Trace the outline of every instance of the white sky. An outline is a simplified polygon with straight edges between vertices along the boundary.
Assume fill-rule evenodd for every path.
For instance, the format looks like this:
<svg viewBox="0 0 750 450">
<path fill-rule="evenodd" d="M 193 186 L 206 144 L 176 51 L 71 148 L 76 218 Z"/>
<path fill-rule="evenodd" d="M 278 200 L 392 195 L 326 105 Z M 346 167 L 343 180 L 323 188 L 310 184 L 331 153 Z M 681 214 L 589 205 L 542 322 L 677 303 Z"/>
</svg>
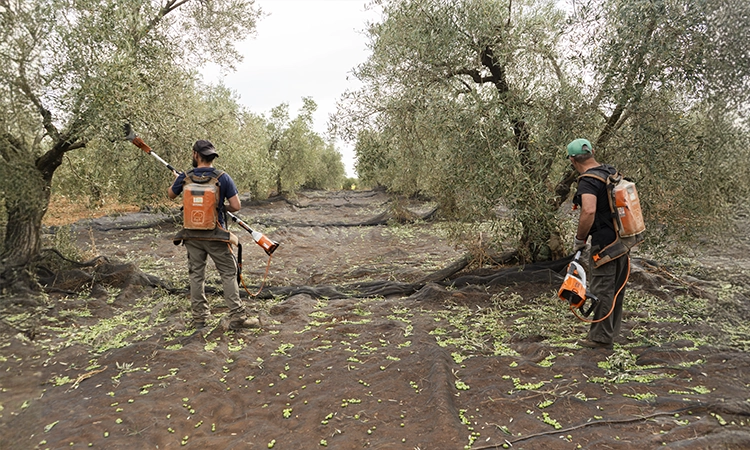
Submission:
<svg viewBox="0 0 750 450">
<path fill-rule="evenodd" d="M 238 94 L 240 103 L 256 114 L 267 114 L 274 107 L 287 102 L 293 118 L 302 105 L 302 97 L 310 97 L 319 105 L 314 120 L 314 130 L 322 135 L 326 135 L 329 115 L 335 113 L 336 102 L 344 91 L 357 88 L 358 84 L 351 74 L 352 69 L 366 60 L 369 54 L 364 33 L 367 23 L 378 20 L 378 12 L 367 8 L 368 0 L 255 0 L 266 15 L 258 21 L 257 36 L 236 45 L 245 58 L 235 72 L 222 73 L 214 66 L 203 70 L 204 80 L 209 83 L 221 82 Z M 354 176 L 354 149 L 339 140 L 336 147 L 341 151 L 348 176 Z"/>
</svg>

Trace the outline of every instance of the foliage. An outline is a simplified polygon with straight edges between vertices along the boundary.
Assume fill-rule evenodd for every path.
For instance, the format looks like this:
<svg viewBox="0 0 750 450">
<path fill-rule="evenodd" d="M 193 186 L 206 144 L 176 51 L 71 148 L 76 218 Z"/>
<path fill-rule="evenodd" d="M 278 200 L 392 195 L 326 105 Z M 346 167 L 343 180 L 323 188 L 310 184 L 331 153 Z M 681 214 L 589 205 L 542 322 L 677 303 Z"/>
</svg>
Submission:
<svg viewBox="0 0 750 450">
<path fill-rule="evenodd" d="M 371 189 L 374 187 L 363 181 L 361 178 L 351 177 L 346 177 L 342 185 L 342 189 L 347 190 L 356 190 Z"/>
<path fill-rule="evenodd" d="M 0 191 L 4 200 L 0 221 L 5 232 L 3 259 L 13 265 L 23 265 L 39 253 L 41 222 L 48 205 L 51 190 L 72 197 L 88 197 L 92 208 L 100 205 L 109 196 L 143 205 L 162 199 L 173 175 L 123 139 L 122 125 L 128 121 L 159 156 L 181 169 L 189 169 L 192 143 L 198 139 L 210 139 L 221 154 L 215 165 L 229 172 L 241 190 L 264 199 L 279 179 L 276 166 L 283 167 L 283 178 L 292 190 L 306 183 L 319 187 L 339 186 L 344 174 L 339 153 L 310 129 L 314 101 L 306 101 L 306 110 L 289 134 L 289 159 L 268 151 L 274 137 L 268 135 L 269 121 L 240 107 L 234 93 L 223 86 L 207 86 L 201 83 L 196 70 L 207 60 L 229 67 L 241 58 L 232 44 L 253 34 L 260 11 L 253 0 L 187 1 L 112 0 L 105 2 L 53 2 L 0 2 L 0 168 Z"/>
<path fill-rule="evenodd" d="M 191 0 L 180 2 L 173 1 L 115 0 L 107 2 L 70 2 L 53 0 L 49 2 L 4 2 L 0 8 L 0 155 L 4 171 L 1 191 L 5 194 L 8 219 L 4 256 L 13 264 L 23 264 L 38 253 L 41 219 L 46 209 L 53 176 L 67 153 L 90 145 L 112 148 L 117 146 L 105 143 L 120 136 L 123 120 L 129 120 L 148 135 L 151 130 L 163 130 L 162 124 L 173 124 L 155 144 L 179 146 L 180 141 L 169 141 L 175 124 L 191 112 L 182 108 L 182 99 L 189 96 L 194 74 L 188 69 L 207 58 L 222 63 L 234 61 L 239 57 L 231 43 L 253 32 L 259 12 L 249 0 L 222 0 L 209 3 Z M 150 168 L 143 167 L 140 175 L 148 178 Z"/>
<path fill-rule="evenodd" d="M 143 134 L 144 139 L 160 157 L 168 161 L 179 170 L 186 170 L 191 167 L 192 144 L 198 139 L 210 139 L 221 156 L 215 161 L 215 166 L 228 172 L 242 192 L 250 191 L 253 196 L 265 197 L 270 187 L 271 172 L 266 150 L 265 123 L 262 117 L 250 113 L 241 108 L 233 93 L 222 86 L 206 86 L 193 81 L 185 90 L 185 94 L 179 99 L 181 103 L 180 110 L 192 112 L 175 118 L 173 123 L 162 122 L 152 134 Z M 66 155 L 66 164 L 61 167 L 53 185 L 55 192 L 79 198 L 89 196 L 93 208 L 105 197 L 115 196 L 121 201 L 132 201 L 146 206 L 165 198 L 165 191 L 173 179 L 172 175 L 149 156 L 128 142 L 124 141 L 117 144 L 115 149 L 111 149 L 109 143 L 93 143 L 74 154 Z"/>
<path fill-rule="evenodd" d="M 276 190 L 278 194 L 297 191 L 302 186 L 310 188 L 340 188 L 344 178 L 345 172 L 340 153 L 334 147 L 332 143 L 327 143 L 316 133 L 312 130 L 313 115 L 317 108 L 316 102 L 306 97 L 298 114 L 294 119 L 290 117 L 287 103 L 281 104 L 272 110 L 267 125 L 269 139 L 268 154 L 274 166 Z"/>
<path fill-rule="evenodd" d="M 588 137 L 594 144 L 598 161 L 613 164 L 637 181 L 652 231 L 683 235 L 687 223 L 699 230 L 717 223 L 726 207 L 741 199 L 748 187 L 734 183 L 750 171 L 747 124 L 741 121 L 740 109 L 747 102 L 750 67 L 742 50 L 750 25 L 750 5 L 736 1 L 591 0 L 566 11 L 550 0 L 504 1 L 382 0 L 383 20 L 368 27 L 373 55 L 354 72 L 364 87 L 346 94 L 338 118 L 342 137 L 356 141 L 357 171 L 364 181 L 406 194 L 426 194 L 438 200 L 444 214 L 475 221 L 494 217 L 498 205 L 507 207 L 518 226 L 511 230 L 525 258 L 543 259 L 559 249 L 546 249 L 549 238 L 561 232 L 558 208 L 567 199 L 574 177 L 563 157 L 565 144 L 576 137 Z M 718 160 L 709 156 L 717 146 L 734 157 Z"/>
<path fill-rule="evenodd" d="M 313 189 L 340 189 L 344 186 L 345 174 L 345 170 L 341 153 L 335 148 L 332 142 L 321 144 L 310 149 L 313 159 L 312 164 L 307 168 L 306 179 L 302 187 Z"/>
<path fill-rule="evenodd" d="M 193 112 L 173 124 L 163 123 L 156 136 L 144 136 L 147 142 L 180 142 L 179 148 L 169 145 L 163 148 L 153 145 L 153 150 L 180 170 L 190 168 L 192 143 L 198 139 L 209 139 L 216 147 L 220 155 L 213 165 L 230 173 L 240 192 L 249 192 L 253 198 L 266 198 L 275 187 L 278 176 L 282 174 L 284 180 L 294 179 L 295 183 L 288 187 L 288 193 L 303 187 L 322 189 L 341 188 L 344 170 L 340 154 L 331 143 L 326 143 L 312 129 L 312 113 L 279 125 L 278 118 L 284 116 L 287 105 L 283 104 L 271 111 L 271 119 L 247 111 L 240 106 L 233 92 L 222 86 L 206 86 L 195 82 L 188 90 L 191 94 L 182 96 L 183 109 Z M 164 198 L 164 191 L 172 180 L 172 175 L 148 156 L 128 142 L 122 142 L 115 153 L 93 145 L 65 157 L 68 163 L 61 168 L 53 186 L 54 191 L 73 197 L 89 198 L 92 207 L 97 207 L 104 197 L 115 196 L 121 201 L 132 201 L 144 205 L 150 205 Z M 270 151 L 278 125 L 282 128 L 275 159 Z M 286 167 L 283 171 L 277 170 L 280 164 Z M 143 171 L 153 175 L 143 178 Z M 173 133 L 167 138 L 163 137 L 168 133 Z"/>
</svg>

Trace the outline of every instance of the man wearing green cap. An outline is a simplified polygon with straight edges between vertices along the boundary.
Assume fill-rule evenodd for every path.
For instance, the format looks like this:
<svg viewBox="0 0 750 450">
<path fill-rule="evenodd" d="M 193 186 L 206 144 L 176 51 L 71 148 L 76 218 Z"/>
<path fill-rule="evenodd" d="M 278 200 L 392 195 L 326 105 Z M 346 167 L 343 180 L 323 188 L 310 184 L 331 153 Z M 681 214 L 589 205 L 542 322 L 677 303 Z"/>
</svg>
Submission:
<svg viewBox="0 0 750 450">
<path fill-rule="evenodd" d="M 617 233 L 612 217 L 605 180 L 616 173 L 615 167 L 598 163 L 594 157 L 594 148 L 587 139 L 576 139 L 567 145 L 567 157 L 577 172 L 582 175 L 578 179 L 578 188 L 573 200 L 574 205 L 580 208 L 579 222 L 575 236 L 573 251 L 584 250 L 590 237 L 590 254 L 588 261 L 590 285 L 587 289 L 600 300 L 594 313 L 587 339 L 579 342 L 582 346 L 590 348 L 612 348 L 621 326 L 624 289 L 629 273 L 629 257 L 627 253 L 601 264 L 597 264 L 599 252 L 617 240 Z"/>
</svg>

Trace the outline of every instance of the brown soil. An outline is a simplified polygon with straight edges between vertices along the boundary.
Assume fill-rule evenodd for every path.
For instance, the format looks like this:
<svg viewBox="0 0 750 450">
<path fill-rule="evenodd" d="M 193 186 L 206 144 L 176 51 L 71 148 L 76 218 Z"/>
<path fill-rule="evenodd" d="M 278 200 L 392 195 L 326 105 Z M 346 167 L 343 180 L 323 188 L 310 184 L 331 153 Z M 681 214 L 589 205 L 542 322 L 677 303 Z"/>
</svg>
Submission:
<svg viewBox="0 0 750 450">
<path fill-rule="evenodd" d="M 463 247 L 453 245 L 440 222 L 422 221 L 401 225 L 349 226 L 388 216 L 394 202 L 383 192 L 313 192 L 304 192 L 292 201 L 245 202 L 240 216 L 282 244 L 274 254 L 262 296 L 247 302 L 259 311 L 264 325 L 260 331 L 225 332 L 220 320 L 224 311 L 215 270 L 209 266 L 213 318 L 204 334 L 188 328 L 185 251 L 168 239 L 177 228 L 172 215 L 137 213 L 76 222 L 71 245 L 82 259 L 106 256 L 53 276 L 40 276 L 50 292 L 42 307 L 22 310 L 5 307 L 0 325 L 0 447 L 10 449 L 108 448 L 335 449 L 375 448 L 380 449 L 594 448 L 623 449 L 644 448 L 731 449 L 750 448 L 750 369 L 748 251 L 747 233 L 729 256 L 709 251 L 704 259 L 679 259 L 666 266 L 635 258 L 622 332 L 613 351 L 584 349 L 575 343 L 587 330 L 554 294 L 561 279 L 550 268 L 485 267 L 457 274 L 463 282 L 424 283 L 425 277 L 463 257 Z M 250 291 L 257 290 L 265 275 L 267 256 L 235 225 L 234 229 L 244 240 L 244 277 Z M 404 205 L 415 217 L 428 215 L 431 205 L 412 200 Z M 383 295 L 362 295 L 375 285 Z"/>
<path fill-rule="evenodd" d="M 97 218 L 109 215 L 134 212 L 139 210 L 138 205 L 128 204 L 123 204 L 113 199 L 107 198 L 94 208 L 90 208 L 90 202 L 86 201 L 73 201 L 65 196 L 57 195 L 53 195 L 50 202 L 50 207 L 44 217 L 44 225 L 49 226 L 60 226 L 74 223 L 79 220 Z"/>
</svg>

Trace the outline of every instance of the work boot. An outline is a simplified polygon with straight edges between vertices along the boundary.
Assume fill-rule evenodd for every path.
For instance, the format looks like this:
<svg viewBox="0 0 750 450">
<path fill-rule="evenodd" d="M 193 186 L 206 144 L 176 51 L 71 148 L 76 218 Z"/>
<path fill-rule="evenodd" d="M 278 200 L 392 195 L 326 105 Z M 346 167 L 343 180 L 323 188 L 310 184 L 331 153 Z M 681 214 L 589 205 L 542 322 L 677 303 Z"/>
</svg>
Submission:
<svg viewBox="0 0 750 450">
<path fill-rule="evenodd" d="M 206 323 L 205 320 L 201 319 L 193 319 L 190 323 L 190 328 L 194 328 L 194 329 L 198 330 L 202 329 L 206 327 Z"/>
<path fill-rule="evenodd" d="M 251 317 L 253 318 L 237 319 L 230 321 L 229 326 L 229 330 L 236 330 L 250 328 L 260 328 L 260 320 L 256 317 Z"/>
<path fill-rule="evenodd" d="M 582 340 L 578 341 L 578 345 L 588 348 L 595 349 L 613 349 L 613 344 L 600 342 L 587 339 Z"/>
</svg>

